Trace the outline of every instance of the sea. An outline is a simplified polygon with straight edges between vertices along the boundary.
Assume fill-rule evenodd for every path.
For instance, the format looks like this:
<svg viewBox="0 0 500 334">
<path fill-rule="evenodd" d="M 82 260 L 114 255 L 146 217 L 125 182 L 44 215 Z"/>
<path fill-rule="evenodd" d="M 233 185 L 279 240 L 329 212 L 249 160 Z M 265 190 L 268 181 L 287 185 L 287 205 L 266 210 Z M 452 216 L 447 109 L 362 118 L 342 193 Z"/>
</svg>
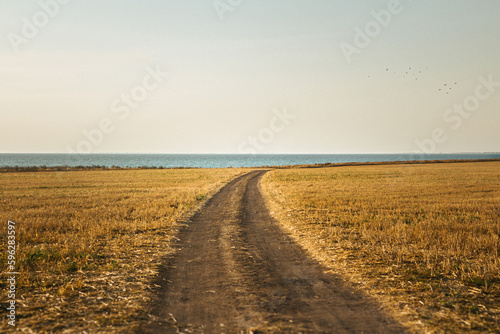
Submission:
<svg viewBox="0 0 500 334">
<path fill-rule="evenodd" d="M 68 166 L 72 167 L 83 166 L 97 166 L 131 168 L 136 167 L 179 168 L 212 168 L 245 167 L 276 166 L 333 163 L 393 161 L 426 160 L 471 159 L 500 159 L 500 153 L 464 153 L 442 154 L 321 154 L 10 154 L 0 154 L 0 167 L 21 167 L 44 166 L 49 167 Z"/>
</svg>

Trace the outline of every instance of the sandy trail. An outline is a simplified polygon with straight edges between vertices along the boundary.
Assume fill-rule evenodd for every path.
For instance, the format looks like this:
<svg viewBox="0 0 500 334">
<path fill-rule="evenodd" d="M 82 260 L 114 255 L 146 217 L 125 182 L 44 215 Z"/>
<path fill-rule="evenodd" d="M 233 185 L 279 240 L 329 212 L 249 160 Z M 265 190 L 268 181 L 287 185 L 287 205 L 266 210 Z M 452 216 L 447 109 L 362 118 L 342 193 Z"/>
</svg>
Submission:
<svg viewBox="0 0 500 334">
<path fill-rule="evenodd" d="M 227 184 L 221 191 L 211 198 L 200 212 L 193 216 L 189 225 L 181 234 L 177 252 L 160 271 L 158 282 L 158 297 L 152 305 L 152 314 L 160 319 L 147 328 L 143 328 L 140 332 L 163 333 L 193 332 L 198 333 L 273 332 L 356 333 L 404 333 L 404 328 L 381 312 L 377 304 L 355 291 L 346 287 L 340 278 L 324 273 L 318 263 L 313 260 L 284 233 L 270 215 L 260 192 L 258 182 L 266 171 L 256 171 L 241 176 Z"/>
</svg>

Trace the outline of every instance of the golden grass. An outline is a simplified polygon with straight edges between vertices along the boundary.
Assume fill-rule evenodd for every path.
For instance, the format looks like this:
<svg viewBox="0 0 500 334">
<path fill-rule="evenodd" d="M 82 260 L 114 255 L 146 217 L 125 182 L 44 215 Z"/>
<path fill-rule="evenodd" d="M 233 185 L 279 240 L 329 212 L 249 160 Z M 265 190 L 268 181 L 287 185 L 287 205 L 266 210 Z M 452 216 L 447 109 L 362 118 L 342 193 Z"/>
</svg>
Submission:
<svg viewBox="0 0 500 334">
<path fill-rule="evenodd" d="M 416 331 L 500 331 L 500 162 L 483 162 L 479 163 L 344 167 L 330 168 L 276 170 L 265 175 L 262 184 L 263 190 L 274 215 L 302 246 L 331 270 L 347 277 L 356 285 L 365 289 L 393 311 L 397 317 Z"/>
<path fill-rule="evenodd" d="M 84 330 L 92 332 L 120 332 L 131 331 L 141 321 L 147 320 L 147 311 L 142 308 L 151 297 L 149 285 L 162 259 L 172 251 L 171 247 L 182 221 L 188 214 L 201 205 L 210 194 L 235 175 L 242 173 L 241 169 L 176 169 L 172 170 L 131 170 L 0 173 L 0 244 L 7 246 L 6 233 L 8 220 L 16 222 L 18 247 L 17 256 L 17 269 L 20 273 L 17 285 L 18 293 L 17 330 L 28 329 L 40 332 L 67 330 L 77 332 Z M 7 252 L 1 251 L 0 258 L 4 270 L 7 262 Z M 1 317 L 5 319 L 6 305 L 5 300 L 1 302 Z M 6 321 L 1 321 L 0 330 L 6 330 Z M 5 279 L 0 288 L 5 291 Z"/>
</svg>

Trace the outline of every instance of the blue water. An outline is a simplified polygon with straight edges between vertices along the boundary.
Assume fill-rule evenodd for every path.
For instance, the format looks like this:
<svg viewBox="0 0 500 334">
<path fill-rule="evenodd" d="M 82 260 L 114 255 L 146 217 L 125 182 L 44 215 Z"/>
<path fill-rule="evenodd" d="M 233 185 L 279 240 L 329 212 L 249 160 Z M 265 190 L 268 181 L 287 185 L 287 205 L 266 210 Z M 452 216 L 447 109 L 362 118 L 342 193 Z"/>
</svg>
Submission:
<svg viewBox="0 0 500 334">
<path fill-rule="evenodd" d="M 231 154 L 90 154 L 86 155 L 70 154 L 0 154 L 0 167 L 12 167 L 45 166 L 49 167 L 60 166 L 86 166 L 149 167 L 194 167 L 209 168 L 242 167 L 272 166 L 329 163 L 358 162 L 396 161 L 415 160 L 476 159 L 500 159 L 500 153 L 461 153 L 459 154 L 431 154 L 425 155 L 403 154 L 331 154 L 327 155 L 305 154 L 292 155 L 288 154 L 251 155 Z"/>
</svg>

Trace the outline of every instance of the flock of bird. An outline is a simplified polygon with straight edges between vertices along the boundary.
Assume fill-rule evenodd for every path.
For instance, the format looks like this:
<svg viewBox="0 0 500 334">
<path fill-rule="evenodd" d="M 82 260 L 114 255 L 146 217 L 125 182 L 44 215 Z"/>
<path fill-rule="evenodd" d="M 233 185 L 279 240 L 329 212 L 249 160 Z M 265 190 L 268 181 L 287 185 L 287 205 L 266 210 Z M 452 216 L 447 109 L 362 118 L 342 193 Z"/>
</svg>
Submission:
<svg viewBox="0 0 500 334">
<path fill-rule="evenodd" d="M 409 66 L 408 70 L 403 71 L 402 77 L 404 78 L 408 77 L 413 78 L 417 81 L 422 73 L 422 70 L 417 70 Z M 444 93 L 449 94 L 451 90 L 452 90 L 454 86 L 458 85 L 458 81 L 453 83 L 444 83 L 442 87 L 437 89 L 439 90 L 437 91 Z M 386 72 L 392 71 L 388 68 L 386 68 Z M 393 72 L 396 76 L 399 72 L 393 71 Z M 428 67 L 425 68 L 428 69 Z"/>
<path fill-rule="evenodd" d="M 451 84 L 447 84 L 445 83 L 443 87 L 444 88 L 440 88 L 437 90 L 442 91 L 447 93 L 445 94 L 449 94 L 449 91 L 452 90 L 452 86 L 454 86 Z M 455 85 L 459 84 L 456 82 L 455 82 L 454 85 Z"/>
<path fill-rule="evenodd" d="M 415 77 L 415 80 L 418 80 L 418 74 L 422 74 L 422 70 L 418 70 L 418 72 L 414 68 L 412 71 L 412 67 L 409 67 L 408 70 L 407 69 L 403 75 L 403 79 L 404 78 L 408 76 L 412 76 Z M 387 67 L 386 72 L 389 72 L 390 69 L 388 68 Z M 397 74 L 397 72 L 394 72 L 394 74 Z M 429 67 L 425 68 L 428 69 L 428 68 Z"/>
</svg>

